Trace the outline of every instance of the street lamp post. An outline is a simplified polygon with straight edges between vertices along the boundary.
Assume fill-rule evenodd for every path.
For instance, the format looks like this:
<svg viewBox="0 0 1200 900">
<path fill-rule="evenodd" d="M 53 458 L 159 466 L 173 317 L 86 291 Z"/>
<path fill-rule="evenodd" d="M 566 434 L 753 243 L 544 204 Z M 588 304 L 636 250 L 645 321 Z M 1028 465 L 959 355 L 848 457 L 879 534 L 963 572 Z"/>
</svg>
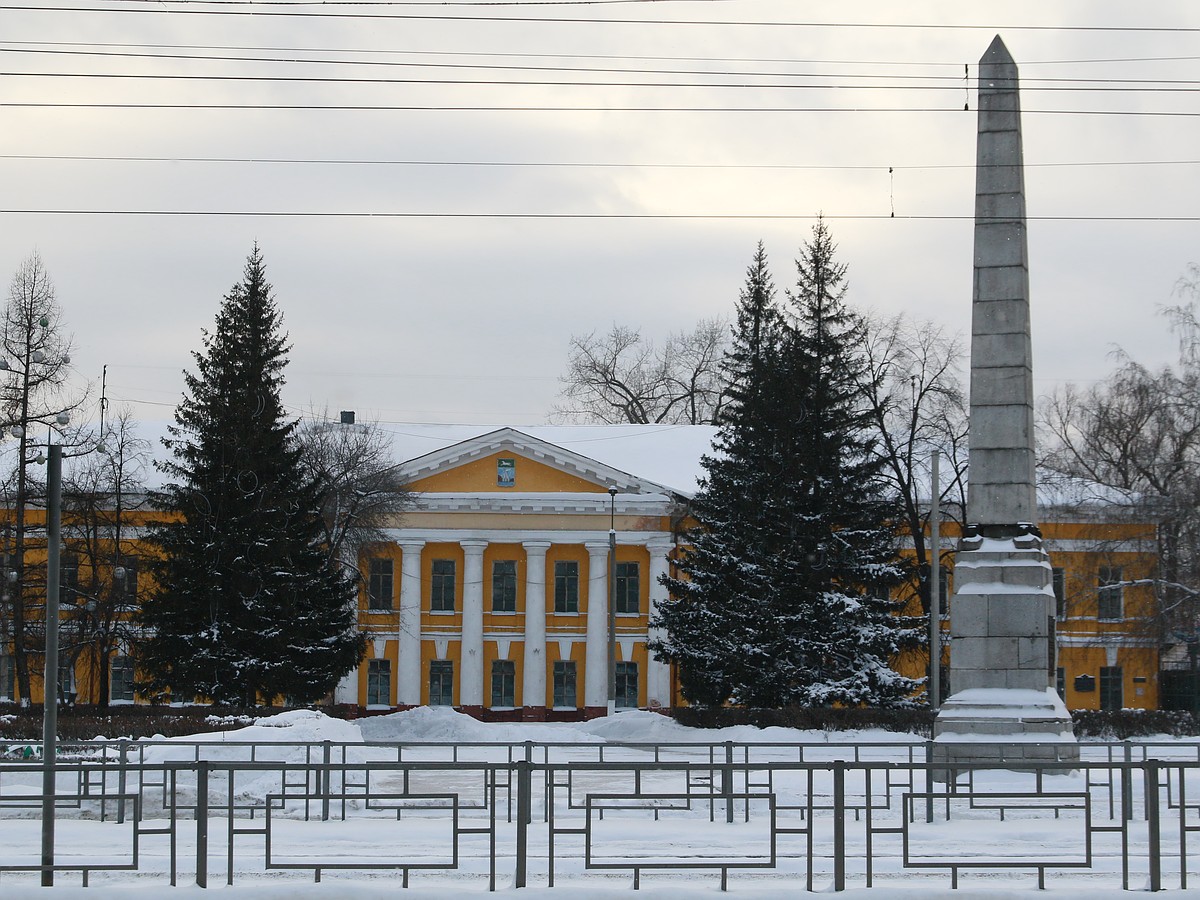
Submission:
<svg viewBox="0 0 1200 900">
<path fill-rule="evenodd" d="M 44 702 L 43 747 L 41 886 L 54 886 L 54 855 L 56 754 L 58 654 L 59 578 L 61 547 L 61 481 L 62 449 L 60 444 L 51 441 L 48 448 L 47 463 L 47 534 L 48 540 L 46 605 L 45 616 L 45 656 L 43 686 Z"/>
<path fill-rule="evenodd" d="M 608 491 L 610 498 L 609 562 L 608 583 L 608 696 L 607 711 L 609 716 L 615 715 L 616 705 L 616 541 L 615 518 L 615 498 L 618 492 L 616 487 L 610 487 Z"/>
<path fill-rule="evenodd" d="M 931 459 L 932 500 L 930 509 L 931 557 L 929 576 L 930 601 L 929 606 L 930 627 L 929 634 L 930 656 L 929 689 L 928 695 L 930 708 L 937 711 L 941 702 L 940 666 L 941 658 L 941 585 L 940 556 L 940 476 L 939 468 L 940 453 L 934 449 Z"/>
</svg>

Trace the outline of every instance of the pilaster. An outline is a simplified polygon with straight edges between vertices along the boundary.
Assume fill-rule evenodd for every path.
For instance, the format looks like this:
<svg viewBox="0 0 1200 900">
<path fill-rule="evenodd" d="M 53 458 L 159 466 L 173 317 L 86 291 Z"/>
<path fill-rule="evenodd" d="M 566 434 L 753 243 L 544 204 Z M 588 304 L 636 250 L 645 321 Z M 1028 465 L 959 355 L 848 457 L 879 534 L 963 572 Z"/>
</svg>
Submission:
<svg viewBox="0 0 1200 900">
<path fill-rule="evenodd" d="M 459 700 L 460 707 L 465 711 L 482 709 L 483 703 L 484 675 L 483 666 L 484 655 L 483 638 L 483 556 L 489 542 L 482 540 L 464 540 L 459 542 L 464 552 L 463 597 Z"/>
<path fill-rule="evenodd" d="M 589 556 L 589 569 L 587 606 L 584 699 L 585 713 L 588 718 L 606 715 L 608 700 L 608 543 L 585 543 Z"/>
<path fill-rule="evenodd" d="M 418 706 L 421 701 L 421 559 L 425 541 L 403 540 L 398 543 L 402 551 L 401 570 L 397 680 L 397 704 L 401 706 Z"/>
<path fill-rule="evenodd" d="M 544 720 L 546 716 L 547 697 L 546 684 L 546 557 L 551 541 L 523 541 L 526 557 L 525 612 L 522 702 L 522 719 Z"/>
</svg>

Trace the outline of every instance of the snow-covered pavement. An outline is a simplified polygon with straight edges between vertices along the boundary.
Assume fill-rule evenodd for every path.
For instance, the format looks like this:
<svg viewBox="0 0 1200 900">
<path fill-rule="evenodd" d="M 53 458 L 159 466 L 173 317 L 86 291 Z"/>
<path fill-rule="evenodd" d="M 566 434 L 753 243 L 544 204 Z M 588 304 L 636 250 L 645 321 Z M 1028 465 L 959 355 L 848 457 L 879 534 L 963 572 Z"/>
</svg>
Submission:
<svg viewBox="0 0 1200 900">
<path fill-rule="evenodd" d="M 150 767 L 136 791 L 137 766 L 126 771 L 126 790 L 144 804 L 136 841 L 132 813 L 115 822 L 118 776 L 111 751 L 103 778 L 90 765 L 85 801 L 57 815 L 56 862 L 81 866 L 131 864 L 136 847 L 138 872 L 90 870 L 86 889 L 77 870 L 57 873 L 55 893 L 91 897 L 165 890 L 174 859 L 180 892 L 196 891 L 197 839 L 207 840 L 208 888 L 259 897 L 392 897 L 409 868 L 409 898 L 451 897 L 487 891 L 493 858 L 497 891 L 513 893 L 521 840 L 526 841 L 527 885 L 521 897 L 628 897 L 636 866 L 641 897 L 658 898 L 720 894 L 722 867 L 728 868 L 728 897 L 764 898 L 832 888 L 837 841 L 846 848 L 845 897 L 1023 897 L 1037 887 L 1036 862 L 1046 865 L 1046 885 L 1053 897 L 1100 899 L 1120 892 L 1122 842 L 1128 846 L 1131 889 L 1147 885 L 1149 835 L 1138 770 L 1126 793 L 1135 799 L 1130 822 L 1120 822 L 1121 783 L 1109 768 L 1047 774 L 1038 786 L 1033 775 L 999 770 L 975 772 L 972 795 L 949 797 L 919 769 L 925 757 L 921 738 L 882 732 L 832 733 L 741 727 L 715 731 L 689 729 L 656 714 L 631 712 L 582 724 L 483 724 L 447 709 L 423 709 L 348 723 L 313 712 L 285 713 L 234 732 L 129 744 L 128 761 Z M 15 797 L 40 791 L 37 767 L 0 764 L 0 865 L 37 865 L 40 846 L 39 810 L 12 808 Z M 1200 771 L 1178 765 L 1162 773 L 1162 883 L 1179 897 L 1180 820 L 1176 807 L 1183 787 L 1188 825 L 1200 829 Z M 1197 742 L 1165 739 L 1131 756 L 1196 761 Z M 0 898 L 21 898 L 41 893 L 36 872 L 0 874 Z M 528 752 L 530 823 L 523 833 L 516 824 L 520 783 L 516 765 Z M 197 758 L 207 762 L 207 831 L 196 823 Z M 68 771 L 59 775 L 59 794 L 75 794 L 82 782 Z M 1187 833 L 1190 879 L 1200 885 L 1200 860 Z M 1084 759 L 1109 759 L 1107 747 L 1086 745 Z M 950 892 L 950 863 L 960 864 L 959 891 Z M 172 803 L 181 808 L 173 835 L 166 832 Z M 325 754 L 332 763 L 328 787 L 321 781 Z M 835 780 L 829 759 L 849 760 Z M 865 889 L 868 857 L 875 886 Z M 231 859 L 234 885 L 225 885 Z"/>
</svg>

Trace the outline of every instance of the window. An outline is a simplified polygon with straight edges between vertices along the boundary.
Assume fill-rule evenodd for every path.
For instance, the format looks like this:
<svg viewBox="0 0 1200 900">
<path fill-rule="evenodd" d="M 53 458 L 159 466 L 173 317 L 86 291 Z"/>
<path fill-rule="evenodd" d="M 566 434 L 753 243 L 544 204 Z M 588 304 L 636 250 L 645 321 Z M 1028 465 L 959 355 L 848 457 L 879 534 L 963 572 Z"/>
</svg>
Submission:
<svg viewBox="0 0 1200 900">
<path fill-rule="evenodd" d="M 619 708 L 638 708 L 638 668 L 636 662 L 617 662 L 615 670 L 616 684 L 616 696 L 615 705 Z"/>
<path fill-rule="evenodd" d="M 1057 619 L 1062 619 L 1066 618 L 1065 575 L 1065 570 L 1061 567 L 1052 567 L 1052 583 L 1055 600 L 1055 615 Z"/>
<path fill-rule="evenodd" d="M 390 660 L 384 659 L 373 659 L 368 661 L 367 684 L 367 705 L 372 706 L 390 706 L 391 686 L 391 669 Z"/>
<path fill-rule="evenodd" d="M 75 603 L 78 598 L 79 570 L 78 556 L 73 553 L 61 553 L 60 561 L 59 584 L 60 588 L 60 603 L 66 605 Z"/>
<path fill-rule="evenodd" d="M 453 662 L 448 660 L 431 660 L 430 665 L 429 706 L 453 706 Z"/>
<path fill-rule="evenodd" d="M 393 609 L 394 583 L 394 561 L 389 558 L 370 558 L 368 562 L 368 609 L 373 610 L 389 610 Z"/>
<path fill-rule="evenodd" d="M 0 654 L 0 699 L 11 701 L 16 700 L 15 660 L 12 656 Z"/>
<path fill-rule="evenodd" d="M 492 665 L 491 688 L 491 708 L 510 708 L 515 706 L 515 662 L 508 660 L 495 660 Z"/>
<path fill-rule="evenodd" d="M 73 689 L 74 685 L 74 662 L 69 658 L 60 658 L 59 663 L 58 686 L 60 700 L 71 703 L 74 699 Z"/>
<path fill-rule="evenodd" d="M 454 559 L 434 559 L 432 562 L 431 611 L 438 612 L 454 612 L 455 608 L 456 572 L 456 564 Z"/>
<path fill-rule="evenodd" d="M 616 613 L 635 614 L 640 613 L 640 565 L 636 562 L 616 563 L 615 609 Z"/>
<path fill-rule="evenodd" d="M 553 707 L 558 708 L 576 708 L 577 704 L 576 677 L 576 665 L 574 661 L 554 661 L 553 668 Z"/>
<path fill-rule="evenodd" d="M 1123 576 L 1122 567 L 1100 566 L 1098 576 L 1098 619 L 1120 619 L 1123 615 Z"/>
<path fill-rule="evenodd" d="M 1123 706 L 1123 673 L 1121 667 L 1101 667 L 1100 672 L 1099 683 L 1099 695 L 1100 708 L 1104 710 L 1120 710 Z"/>
<path fill-rule="evenodd" d="M 556 561 L 554 565 L 555 579 L 555 613 L 578 613 L 578 584 L 579 578 L 578 563 L 574 561 Z"/>
<path fill-rule="evenodd" d="M 117 656 L 112 658 L 110 665 L 110 701 L 134 701 L 134 669 L 132 660 L 126 656 Z"/>
<path fill-rule="evenodd" d="M 492 612 L 516 612 L 517 582 L 517 562 L 513 560 L 494 560 L 492 568 Z"/>
<path fill-rule="evenodd" d="M 136 598 L 138 590 L 138 582 L 139 560 L 132 556 L 122 556 L 118 561 L 118 566 L 114 573 L 114 589 L 119 596 L 131 599 Z"/>
</svg>

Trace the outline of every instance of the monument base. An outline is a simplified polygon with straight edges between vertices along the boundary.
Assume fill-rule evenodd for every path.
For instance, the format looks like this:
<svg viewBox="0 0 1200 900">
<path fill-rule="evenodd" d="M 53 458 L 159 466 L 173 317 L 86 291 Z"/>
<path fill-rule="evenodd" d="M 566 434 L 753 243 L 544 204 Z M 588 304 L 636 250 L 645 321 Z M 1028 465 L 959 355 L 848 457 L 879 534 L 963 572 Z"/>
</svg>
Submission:
<svg viewBox="0 0 1200 900">
<path fill-rule="evenodd" d="M 1004 764 L 1015 770 L 1030 769 L 1030 763 L 1047 762 L 1074 762 L 1079 760 L 1079 746 L 1074 735 L 1071 717 L 1060 697 L 1051 688 L 1044 691 L 1001 688 L 977 688 L 959 691 L 944 702 L 934 723 L 932 761 L 953 767 L 949 770 L 938 770 L 935 775 L 939 781 L 951 780 L 955 770 L 978 764 Z"/>
</svg>

